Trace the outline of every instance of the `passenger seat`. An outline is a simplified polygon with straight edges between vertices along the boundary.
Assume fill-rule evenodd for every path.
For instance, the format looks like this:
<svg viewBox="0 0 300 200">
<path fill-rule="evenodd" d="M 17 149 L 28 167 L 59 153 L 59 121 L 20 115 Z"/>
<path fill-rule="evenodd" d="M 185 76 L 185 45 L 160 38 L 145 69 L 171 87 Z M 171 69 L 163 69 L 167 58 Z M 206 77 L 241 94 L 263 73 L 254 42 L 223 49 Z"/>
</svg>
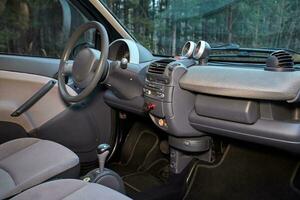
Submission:
<svg viewBox="0 0 300 200">
<path fill-rule="evenodd" d="M 79 176 L 79 168 L 76 170 L 79 163 L 79 159 L 77 155 L 65 147 L 61 145 L 51 141 L 34 138 L 23 138 L 19 139 L 16 139 L 0 145 L 0 199 L 8 198 L 34 186 L 37 185 L 65 172 L 73 170 L 74 172 L 69 174 L 68 178 L 77 178 L 74 176 Z M 60 189 L 64 190 L 65 186 Z"/>
<path fill-rule="evenodd" d="M 116 191 L 104 186 L 98 184 L 85 182 L 80 180 L 70 179 L 60 179 L 62 180 L 57 180 L 44 183 L 28 190 L 18 195 L 10 200 L 62 200 L 60 199 L 69 200 L 129 200 L 131 199 L 122 194 Z"/>
</svg>

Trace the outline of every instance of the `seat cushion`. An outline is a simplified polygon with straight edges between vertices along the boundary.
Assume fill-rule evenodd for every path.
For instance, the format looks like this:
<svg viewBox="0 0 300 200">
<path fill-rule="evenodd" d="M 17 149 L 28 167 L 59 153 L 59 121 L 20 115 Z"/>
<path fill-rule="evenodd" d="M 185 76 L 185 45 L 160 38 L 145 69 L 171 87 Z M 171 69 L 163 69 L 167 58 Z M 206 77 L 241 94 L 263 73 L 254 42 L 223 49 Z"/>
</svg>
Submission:
<svg viewBox="0 0 300 200">
<path fill-rule="evenodd" d="M 42 200 L 62 200 L 60 199 L 69 200 L 129 200 L 131 199 L 116 191 L 104 186 L 98 184 L 92 183 L 88 183 L 80 180 L 70 179 L 60 179 L 62 180 L 57 180 L 44 183 L 28 190 L 12 198 L 12 200 Z"/>
<path fill-rule="evenodd" d="M 70 150 L 63 146 L 54 142 L 33 138 L 20 138 L 0 145 L 0 199 L 7 198 L 33 186 L 41 183 L 61 173 L 78 165 L 79 159 L 77 155 Z"/>
</svg>

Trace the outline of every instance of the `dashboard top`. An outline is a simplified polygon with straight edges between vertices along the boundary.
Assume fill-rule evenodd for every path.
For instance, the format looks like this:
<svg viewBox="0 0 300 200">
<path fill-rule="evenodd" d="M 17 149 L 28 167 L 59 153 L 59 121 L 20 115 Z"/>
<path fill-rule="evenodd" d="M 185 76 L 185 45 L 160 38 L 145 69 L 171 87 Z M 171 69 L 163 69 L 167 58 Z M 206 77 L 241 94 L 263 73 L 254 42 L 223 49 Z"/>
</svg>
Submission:
<svg viewBox="0 0 300 200">
<path fill-rule="evenodd" d="M 186 74 L 181 78 L 180 82 L 181 88 L 196 92 L 230 97 L 239 98 L 259 99 L 266 100 L 270 100 L 293 101 L 299 95 L 300 85 L 300 71 L 286 72 L 280 72 L 266 71 L 262 68 L 245 68 L 217 66 L 194 66 L 189 68 Z"/>
</svg>

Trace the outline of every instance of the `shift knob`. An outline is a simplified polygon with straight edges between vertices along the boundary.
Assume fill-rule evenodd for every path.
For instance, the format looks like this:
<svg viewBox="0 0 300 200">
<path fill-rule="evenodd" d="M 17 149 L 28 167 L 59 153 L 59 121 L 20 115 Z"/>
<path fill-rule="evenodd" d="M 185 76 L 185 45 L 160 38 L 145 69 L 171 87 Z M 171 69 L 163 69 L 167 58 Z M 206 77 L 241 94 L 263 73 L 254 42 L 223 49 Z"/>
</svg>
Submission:
<svg viewBox="0 0 300 200">
<path fill-rule="evenodd" d="M 105 151 L 109 151 L 111 149 L 110 145 L 106 144 L 100 144 L 97 148 L 97 154 L 101 154 L 105 152 Z"/>
<path fill-rule="evenodd" d="M 108 156 L 110 148 L 111 148 L 110 145 L 106 144 L 100 144 L 97 148 L 97 153 L 99 164 L 99 171 L 101 174 L 104 170 L 104 167 L 106 159 L 107 155 Z"/>
</svg>

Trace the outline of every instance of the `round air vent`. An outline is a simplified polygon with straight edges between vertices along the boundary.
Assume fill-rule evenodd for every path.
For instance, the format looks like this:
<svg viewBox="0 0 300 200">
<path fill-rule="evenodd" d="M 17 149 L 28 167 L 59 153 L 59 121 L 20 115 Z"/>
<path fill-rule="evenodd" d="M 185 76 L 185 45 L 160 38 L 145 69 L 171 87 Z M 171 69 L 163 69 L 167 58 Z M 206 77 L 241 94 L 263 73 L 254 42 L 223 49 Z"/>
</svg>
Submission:
<svg viewBox="0 0 300 200">
<path fill-rule="evenodd" d="M 283 50 L 279 50 L 272 53 L 270 55 L 267 59 L 266 64 L 265 70 L 272 71 L 284 72 L 289 71 L 294 71 L 294 64 L 293 59 L 291 54 Z"/>
<path fill-rule="evenodd" d="M 200 40 L 197 44 L 193 54 L 193 58 L 199 61 L 199 65 L 206 65 L 207 63 L 211 48 L 209 44 L 209 43 L 205 42 L 207 41 Z"/>
<path fill-rule="evenodd" d="M 187 42 L 186 42 L 182 49 L 181 55 L 184 57 L 191 58 L 193 55 L 196 45 L 193 41 L 189 41 Z"/>
</svg>

